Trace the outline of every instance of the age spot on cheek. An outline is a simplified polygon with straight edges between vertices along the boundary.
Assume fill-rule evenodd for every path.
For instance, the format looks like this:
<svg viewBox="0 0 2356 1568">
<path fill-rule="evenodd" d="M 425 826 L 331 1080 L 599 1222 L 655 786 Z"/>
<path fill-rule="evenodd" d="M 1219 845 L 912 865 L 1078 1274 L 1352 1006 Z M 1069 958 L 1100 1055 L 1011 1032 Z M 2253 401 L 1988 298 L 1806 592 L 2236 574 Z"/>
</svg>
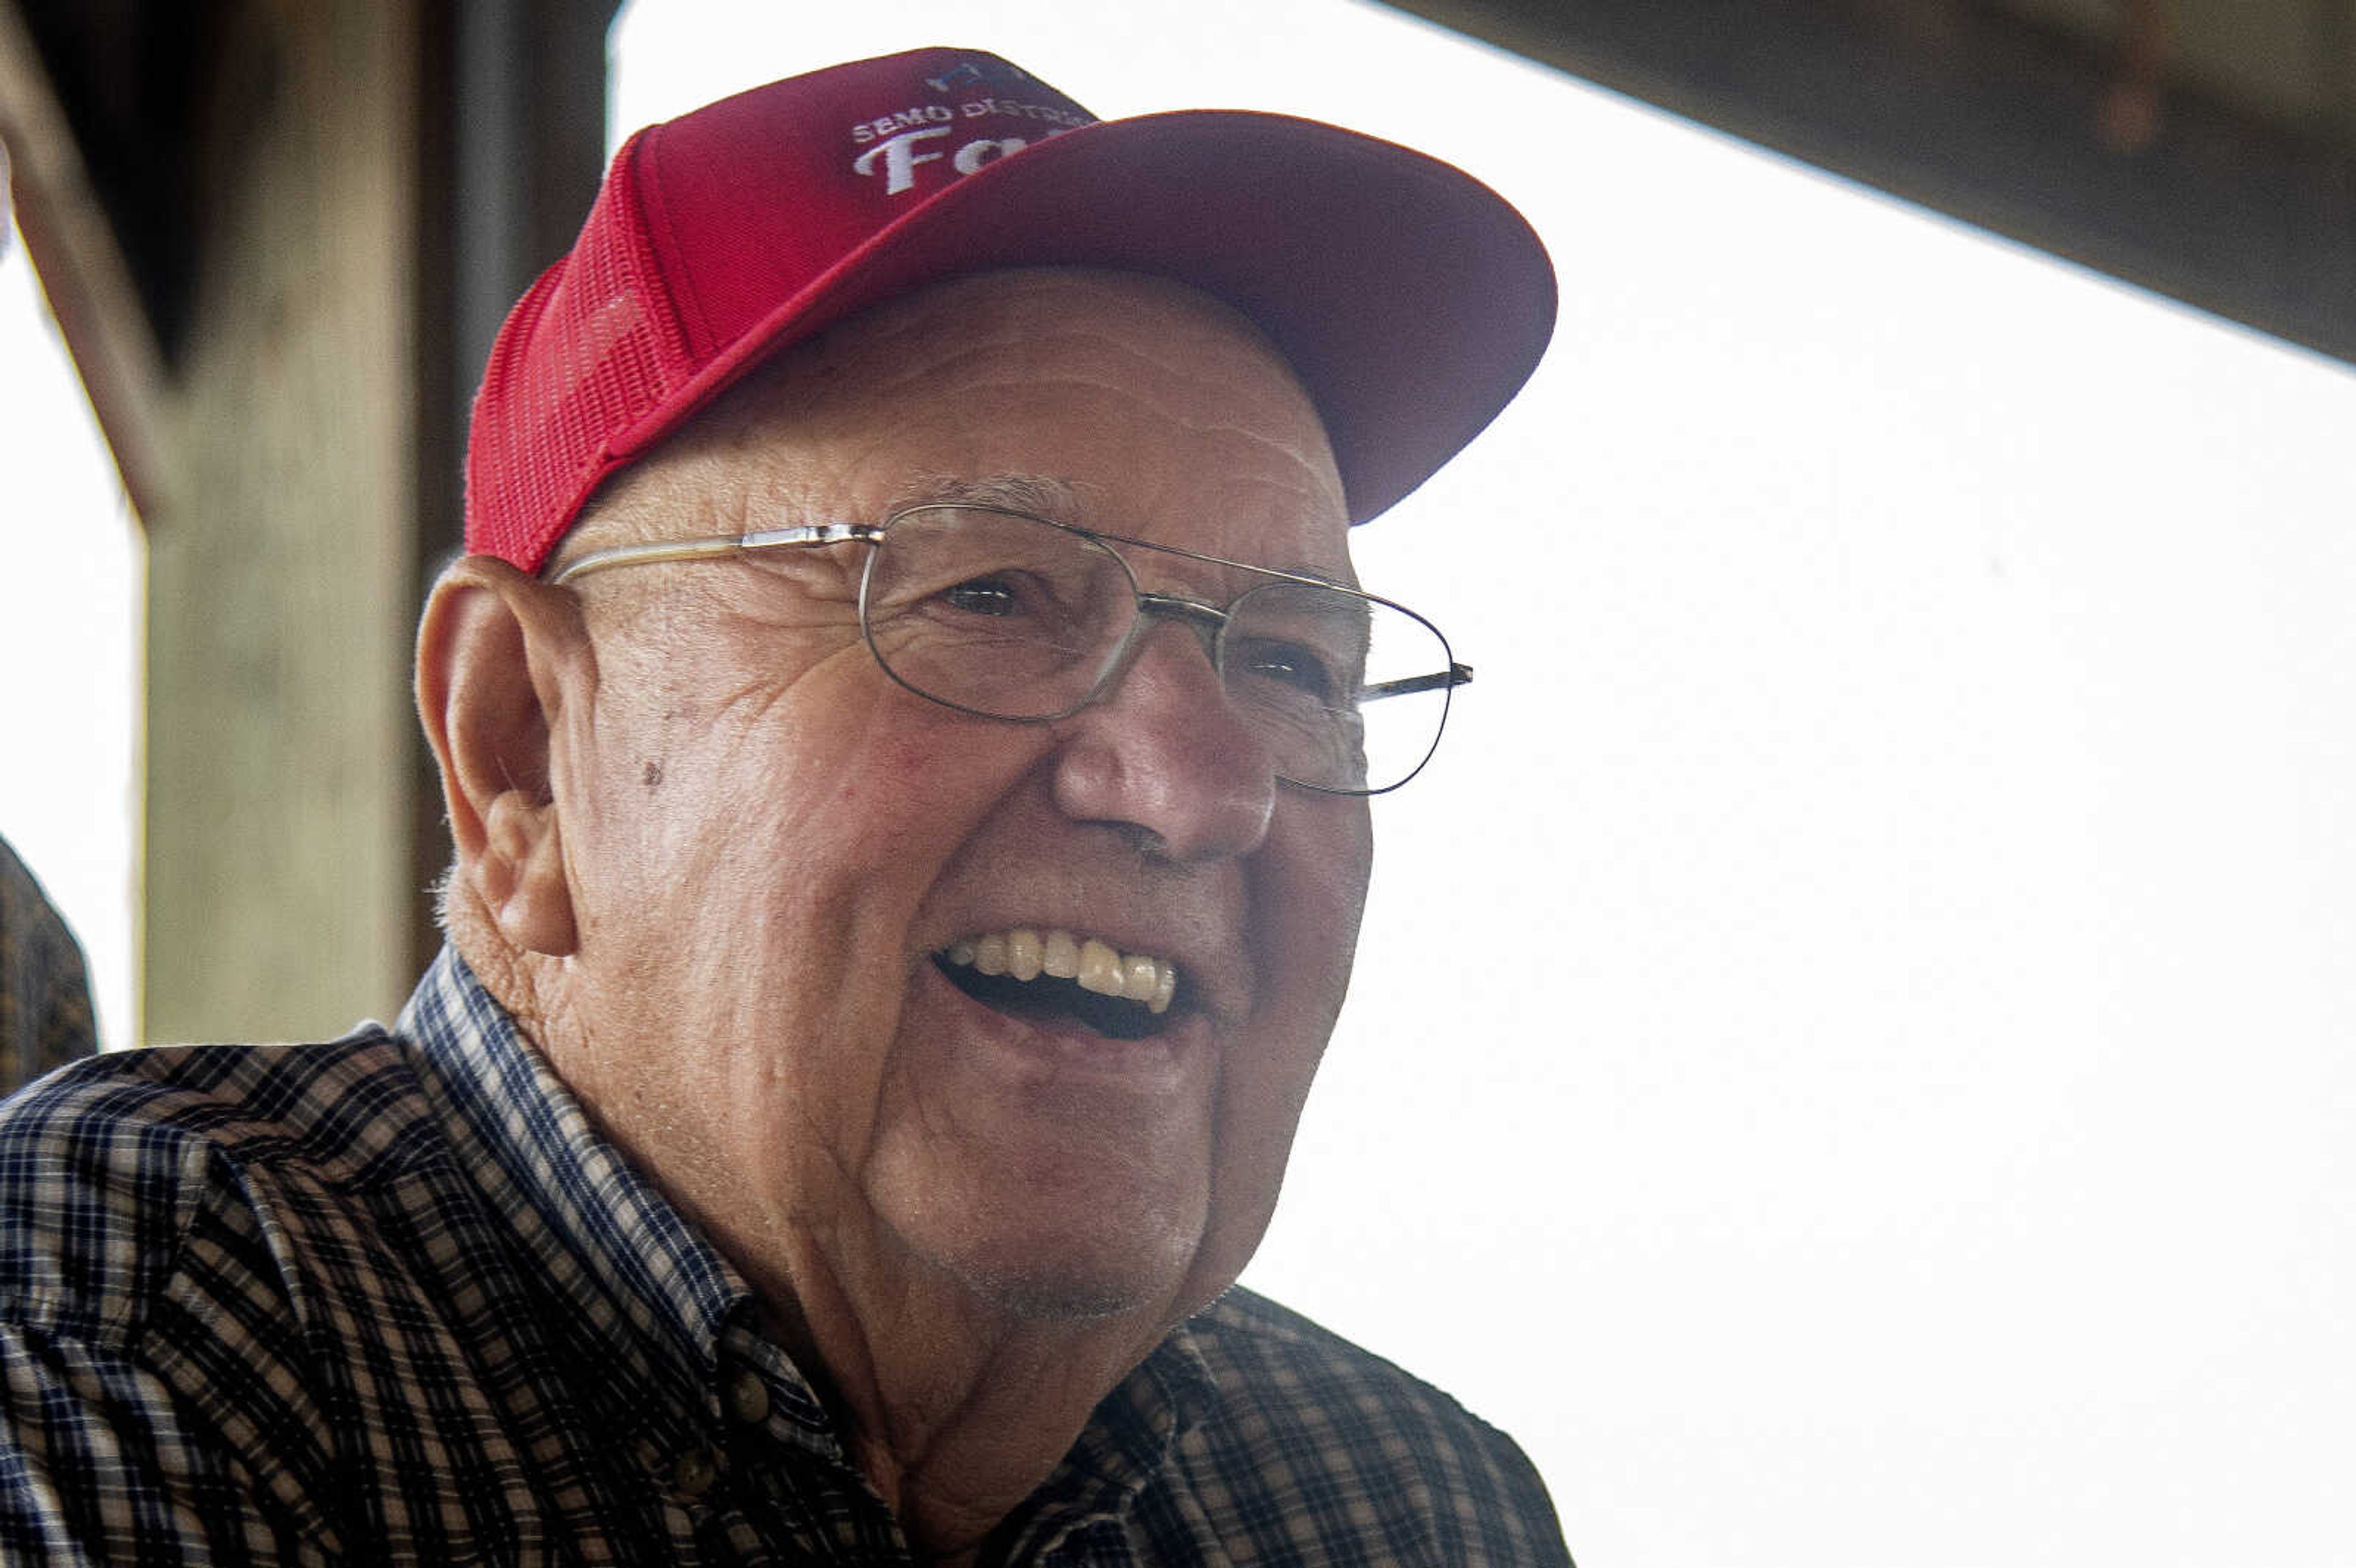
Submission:
<svg viewBox="0 0 2356 1568">
<path fill-rule="evenodd" d="M 664 776 L 663 770 L 659 763 L 650 760 L 645 763 L 642 774 L 642 781 L 646 788 L 650 792 L 661 784 Z"/>
</svg>

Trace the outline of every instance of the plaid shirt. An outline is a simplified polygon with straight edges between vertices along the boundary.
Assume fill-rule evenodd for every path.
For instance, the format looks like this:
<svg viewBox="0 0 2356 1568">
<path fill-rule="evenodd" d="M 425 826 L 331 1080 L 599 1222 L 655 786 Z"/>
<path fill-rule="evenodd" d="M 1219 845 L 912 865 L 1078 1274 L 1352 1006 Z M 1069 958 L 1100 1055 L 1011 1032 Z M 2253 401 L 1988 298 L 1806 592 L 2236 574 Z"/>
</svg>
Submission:
<svg viewBox="0 0 2356 1568">
<path fill-rule="evenodd" d="M 4 840 L 0 840 L 0 1094 L 97 1048 L 83 955 L 72 933 L 27 869 Z"/>
<path fill-rule="evenodd" d="M 444 953 L 391 1031 L 371 1026 L 328 1046 L 161 1048 L 82 1061 L 0 1110 L 0 1557 L 7 1563 L 888 1563 L 912 1561 L 895 1520 L 858 1475 L 840 1430 L 788 1357 L 753 1330 L 752 1297 L 739 1276 L 606 1142 L 457 958 Z M 1045 1563 L 1568 1563 L 1542 1484 L 1515 1445 L 1435 1391 L 1268 1302 L 1237 1290 L 1173 1334 L 1100 1405 L 1060 1467 L 989 1542 L 988 1561 Z"/>
</svg>

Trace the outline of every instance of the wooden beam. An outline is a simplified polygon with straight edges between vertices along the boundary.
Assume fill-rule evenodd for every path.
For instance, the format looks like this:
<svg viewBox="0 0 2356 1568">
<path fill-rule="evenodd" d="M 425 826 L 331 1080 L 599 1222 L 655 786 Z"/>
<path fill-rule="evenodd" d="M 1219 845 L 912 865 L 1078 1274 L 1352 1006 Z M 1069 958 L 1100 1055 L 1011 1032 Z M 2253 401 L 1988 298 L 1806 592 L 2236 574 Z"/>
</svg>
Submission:
<svg viewBox="0 0 2356 1568">
<path fill-rule="evenodd" d="M 417 363 L 418 124 L 428 93 L 419 68 L 422 0 L 253 0 L 228 14 L 216 69 L 197 85 L 190 176 L 204 193 L 201 231 L 187 250 L 188 310 L 166 414 L 182 469 L 171 517 L 151 532 L 148 563 L 145 1028 L 151 1040 L 319 1039 L 398 1008 L 413 978 L 412 824 L 418 733 L 407 691 L 415 615 Z"/>
<path fill-rule="evenodd" d="M 1982 4 L 1925 0 L 1389 0 L 1404 10 L 2053 253 L 2342 358 L 2356 360 L 2356 153 L 2347 59 L 2346 0 L 2318 0 L 2333 25 L 2317 27 L 2316 69 L 2337 84 L 2336 111 L 2315 123 L 2276 123 L 2179 79 L 2158 83 L 2164 110 L 2146 135 L 2123 136 L 2106 112 L 2120 83 L 2121 61 L 2072 37 Z"/>
<path fill-rule="evenodd" d="M 566 246 L 594 190 L 602 160 L 605 37 L 612 0 L 239 0 L 186 15 L 129 5 L 70 11 L 80 0 L 0 0 L 0 113 L 28 245 L 148 534 L 142 1014 L 151 1040 L 318 1038 L 369 1015 L 390 1017 L 438 940 L 424 890 L 449 855 L 434 770 L 408 699 L 419 587 L 458 539 L 465 412 L 489 332 L 538 270 Z"/>
</svg>

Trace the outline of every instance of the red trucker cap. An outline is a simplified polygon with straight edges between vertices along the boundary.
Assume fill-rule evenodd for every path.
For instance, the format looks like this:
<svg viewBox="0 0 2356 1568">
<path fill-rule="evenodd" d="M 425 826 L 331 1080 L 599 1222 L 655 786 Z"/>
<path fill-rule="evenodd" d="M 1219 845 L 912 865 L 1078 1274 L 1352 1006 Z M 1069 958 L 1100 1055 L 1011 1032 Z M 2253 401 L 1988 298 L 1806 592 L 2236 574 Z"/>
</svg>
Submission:
<svg viewBox="0 0 2356 1568">
<path fill-rule="evenodd" d="M 769 355 L 881 301 L 955 274 L 1020 266 L 1072 265 L 1158 273 L 1216 296 L 1255 323 L 1285 356 L 1323 416 L 1355 523 L 1380 513 L 1418 485 L 1492 421 L 1534 369 L 1554 323 L 1555 279 L 1540 241 L 1514 208 L 1462 171 L 1403 147 L 1312 121 L 1250 112 L 1190 111 L 1104 122 L 1018 67 L 985 52 L 937 47 L 837 67 L 752 90 L 637 133 L 617 154 L 573 250 L 540 277 L 500 329 L 473 411 L 467 455 L 466 546 L 535 572 L 595 489 Z"/>
</svg>

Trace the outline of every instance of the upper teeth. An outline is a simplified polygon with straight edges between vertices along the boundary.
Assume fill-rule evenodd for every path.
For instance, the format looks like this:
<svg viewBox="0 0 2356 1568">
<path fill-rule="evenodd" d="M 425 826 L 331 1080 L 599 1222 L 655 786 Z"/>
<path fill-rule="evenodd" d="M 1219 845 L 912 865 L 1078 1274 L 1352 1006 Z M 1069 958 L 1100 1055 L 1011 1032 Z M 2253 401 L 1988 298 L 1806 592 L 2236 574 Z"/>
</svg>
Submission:
<svg viewBox="0 0 2356 1568">
<path fill-rule="evenodd" d="M 945 954 L 948 961 L 991 976 L 1007 975 L 1026 982 L 1044 975 L 1074 980 L 1085 990 L 1142 1003 L 1154 1014 L 1163 1013 L 1172 1003 L 1179 976 L 1173 963 L 1146 955 L 1124 955 L 1098 938 L 1076 938 L 1068 931 L 1018 928 L 964 939 L 951 945 Z"/>
</svg>

